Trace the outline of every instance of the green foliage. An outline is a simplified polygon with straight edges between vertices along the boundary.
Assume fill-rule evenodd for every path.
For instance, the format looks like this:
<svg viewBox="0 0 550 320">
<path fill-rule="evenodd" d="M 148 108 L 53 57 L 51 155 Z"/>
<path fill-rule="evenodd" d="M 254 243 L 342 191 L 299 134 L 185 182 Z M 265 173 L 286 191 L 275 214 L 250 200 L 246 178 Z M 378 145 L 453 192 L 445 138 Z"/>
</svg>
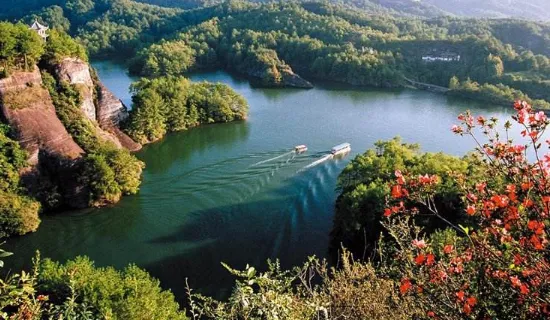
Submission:
<svg viewBox="0 0 550 320">
<path fill-rule="evenodd" d="M 56 109 L 57 115 L 73 138 L 83 149 L 87 153 L 84 158 L 83 169 L 78 180 L 90 189 L 90 195 L 89 202 L 91 206 L 98 206 L 118 202 L 123 194 L 134 194 L 139 191 L 140 179 L 144 164 L 126 150 L 116 148 L 112 143 L 102 139 L 99 134 L 99 127 L 85 116 L 80 109 L 81 95 L 76 87 L 65 82 L 58 83 L 55 78 L 46 72 L 42 72 L 44 85 L 49 91 Z"/>
<path fill-rule="evenodd" d="M 81 181 L 90 187 L 91 194 L 90 205 L 99 205 L 119 202 L 122 192 L 115 178 L 115 172 L 109 165 L 105 156 L 101 154 L 88 154 L 85 158 L 84 170 Z"/>
<path fill-rule="evenodd" d="M 40 204 L 31 198 L 24 196 L 19 184 L 19 171 L 27 166 L 27 153 L 20 147 L 18 143 L 7 136 L 9 128 L 6 125 L 0 124 L 0 238 L 15 235 L 22 235 L 36 230 L 40 222 L 39 216 L 40 208 Z"/>
<path fill-rule="evenodd" d="M 13 69 L 19 69 L 28 70 L 32 69 L 39 60 L 44 50 L 44 43 L 41 37 L 33 31 L 29 29 L 27 25 L 21 23 L 15 24 L 4 22 L 0 22 L 0 66 L 6 73 Z"/>
<path fill-rule="evenodd" d="M 74 58 L 78 58 L 84 61 L 88 60 L 85 49 L 83 47 L 67 34 L 62 31 L 54 30 L 50 30 L 43 59 L 47 61 L 49 64 L 53 64 L 61 62 L 65 58 L 69 57 Z"/>
<path fill-rule="evenodd" d="M 22 235 L 27 233 L 36 231 L 40 223 L 40 220 L 38 215 L 40 211 L 40 204 L 36 201 L 26 196 L 16 193 L 8 191 L 0 191 L 0 238 L 7 237 L 13 235 Z"/>
<path fill-rule="evenodd" d="M 168 132 L 180 131 L 204 123 L 226 122 L 245 119 L 248 112 L 248 105 L 245 99 L 229 87 L 222 84 L 213 84 L 205 82 L 199 83 L 192 83 L 182 77 L 162 77 L 151 80 L 143 79 L 133 84 L 132 89 L 134 93 L 133 98 L 134 105 L 131 111 L 127 131 L 134 140 L 145 143 L 160 139 Z"/>
<path fill-rule="evenodd" d="M 452 83 L 449 84 L 451 91 L 448 91 L 450 95 L 465 97 L 502 105 L 509 105 L 518 100 L 522 100 L 528 102 L 538 109 L 550 109 L 550 102 L 543 100 L 534 100 L 519 90 L 510 87 L 502 84 L 495 85 L 486 83 L 482 85 L 469 79 L 461 83 L 455 78 L 453 78 Z"/>
<path fill-rule="evenodd" d="M 130 265 L 122 271 L 118 271 L 112 268 L 97 268 L 88 258 L 79 257 L 62 265 L 47 259 L 41 263 L 38 281 L 38 286 L 41 293 L 49 295 L 51 301 L 63 301 L 72 295 L 73 289 L 79 303 L 85 303 L 90 309 L 95 311 L 100 318 L 127 320 L 138 319 L 157 319 L 161 320 L 168 319 L 186 319 L 185 314 L 181 312 L 171 292 L 162 290 L 158 281 L 136 266 Z"/>
<path fill-rule="evenodd" d="M 388 183 L 395 179 L 394 171 L 399 170 L 413 174 L 436 174 L 442 179 L 438 187 L 436 200 L 446 218 L 453 221 L 459 218 L 464 208 L 459 204 L 461 192 L 454 180 L 455 174 L 480 174 L 479 169 L 481 165 L 474 158 L 468 157 L 461 159 L 440 153 L 421 153 L 418 145 L 404 144 L 398 137 L 392 140 L 376 143 L 376 148 L 356 157 L 343 171 L 337 180 L 342 192 L 337 201 L 337 207 L 334 225 L 332 233 L 334 242 L 339 248 L 340 242 L 357 253 L 371 252 L 382 230 L 380 222 L 385 208 L 386 199 L 390 193 Z M 433 230 L 440 226 L 439 221 L 431 219 L 420 219 L 418 222 L 426 226 L 428 230 Z"/>
<path fill-rule="evenodd" d="M 309 258 L 305 264 L 290 271 L 282 270 L 278 262 L 274 263 L 269 262 L 267 271 L 261 274 L 253 267 L 247 266 L 243 271 L 236 270 L 224 265 L 238 279 L 228 302 L 219 302 L 192 292 L 188 289 L 190 301 L 190 312 L 194 319 L 317 319 L 321 320 L 336 319 L 384 319 L 382 320 L 421 318 L 426 313 L 415 305 L 413 299 L 400 297 L 395 290 L 396 282 L 390 279 L 379 277 L 373 264 L 356 262 L 346 250 L 341 257 L 339 268 L 329 269 L 324 261 L 320 261 L 314 257 Z"/>
<path fill-rule="evenodd" d="M 17 191 L 19 187 L 19 171 L 26 166 L 27 153 L 22 149 L 18 143 L 7 136 L 9 130 L 8 126 L 0 123 L 0 191 Z"/>
<path fill-rule="evenodd" d="M 57 5 L 53 5 L 55 6 L 46 7 L 39 11 L 33 13 L 23 18 L 22 20 L 29 24 L 33 23 L 36 20 L 42 24 L 50 27 L 50 29 L 55 29 L 64 32 L 69 32 L 71 24 L 69 20 L 65 17 L 63 8 Z"/>
<path fill-rule="evenodd" d="M 146 52 L 139 53 L 144 56 L 139 56 L 138 58 L 141 64 L 140 69 L 140 73 L 151 76 L 170 75 L 178 75 L 193 70 L 196 66 L 195 51 L 184 42 L 182 41 L 175 41 L 173 42 L 162 42 L 158 44 L 155 44 L 148 48 Z"/>
</svg>

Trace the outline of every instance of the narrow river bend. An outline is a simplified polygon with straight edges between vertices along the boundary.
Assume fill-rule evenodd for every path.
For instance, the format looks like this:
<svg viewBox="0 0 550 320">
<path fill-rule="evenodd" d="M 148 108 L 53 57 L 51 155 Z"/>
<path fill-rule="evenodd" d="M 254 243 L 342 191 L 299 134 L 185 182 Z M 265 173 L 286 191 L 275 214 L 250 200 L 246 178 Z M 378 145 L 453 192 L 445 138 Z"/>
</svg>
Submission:
<svg viewBox="0 0 550 320">
<path fill-rule="evenodd" d="M 488 107 L 427 92 L 407 90 L 369 90 L 322 84 L 311 90 L 275 89 L 260 89 L 251 87 L 248 81 L 234 77 L 224 72 L 193 74 L 192 80 L 218 81 L 228 84 L 247 99 L 251 107 L 249 119 L 245 122 L 210 125 L 171 135 L 159 142 L 146 147 L 136 155 L 146 163 L 141 191 L 138 195 L 126 197 L 116 206 L 45 216 L 37 233 L 8 241 L 7 249 L 17 254 L 6 261 L 8 267 L 18 268 L 28 265 L 35 250 L 39 249 L 43 256 L 62 261 L 86 254 L 100 266 L 112 265 L 118 268 L 134 263 L 150 272 L 182 299 L 185 278 L 189 278 L 189 285 L 203 293 L 225 297 L 234 279 L 220 266 L 222 261 L 241 269 L 248 263 L 262 267 L 268 258 L 279 258 L 285 267 L 300 264 L 308 255 L 327 256 L 334 209 L 336 181 L 338 175 L 353 156 L 373 146 L 374 141 L 400 136 L 407 142 L 418 142 L 425 151 L 441 151 L 460 156 L 474 147 L 468 138 L 455 137 L 449 130 L 459 113 L 467 109 L 487 115 L 510 116 L 511 110 L 499 107 Z M 126 103 L 130 103 L 128 87 L 131 81 L 121 66 L 108 62 L 96 62 L 95 66 L 105 84 Z M 344 142 L 352 143 L 352 154 L 344 159 L 327 161 L 314 167 L 307 166 L 322 157 L 332 146 Z M 298 155 L 289 152 L 298 144 L 308 144 L 309 152 Z"/>
</svg>

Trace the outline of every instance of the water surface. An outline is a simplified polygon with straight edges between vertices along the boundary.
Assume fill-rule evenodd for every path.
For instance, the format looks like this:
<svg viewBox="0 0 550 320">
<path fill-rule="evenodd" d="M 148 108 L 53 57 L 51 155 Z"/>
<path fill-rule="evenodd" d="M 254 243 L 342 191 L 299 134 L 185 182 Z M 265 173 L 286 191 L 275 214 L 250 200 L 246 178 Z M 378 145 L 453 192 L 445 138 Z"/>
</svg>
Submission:
<svg viewBox="0 0 550 320">
<path fill-rule="evenodd" d="M 449 129 L 456 121 L 456 116 L 468 108 L 487 115 L 508 116 L 512 110 L 498 107 L 485 107 L 463 100 L 451 100 L 444 96 L 427 92 L 408 90 L 369 90 L 322 84 L 311 90 L 275 89 L 252 88 L 248 81 L 234 77 L 224 72 L 193 74 L 192 80 L 220 81 L 227 84 L 246 97 L 251 107 L 249 119 L 245 122 L 205 126 L 168 136 L 160 142 L 145 147 L 137 156 L 146 163 L 141 191 L 138 195 L 126 197 L 117 206 L 45 216 L 37 233 L 9 241 L 8 248 L 18 254 L 6 262 L 15 268 L 27 265 L 34 251 L 39 248 L 44 256 L 63 261 L 79 255 L 88 255 L 100 266 L 112 265 L 118 268 L 134 263 L 148 270 L 182 299 L 185 278 L 189 278 L 190 285 L 204 293 L 222 296 L 231 288 L 233 278 L 220 266 L 222 261 L 241 269 L 248 263 L 260 266 L 269 258 L 279 258 L 285 267 L 300 264 L 309 255 L 327 256 L 334 209 L 337 176 L 354 155 L 371 147 L 375 141 L 400 136 L 407 142 L 421 143 L 423 150 L 462 155 L 474 148 L 471 140 L 453 135 Z M 127 104 L 131 101 L 128 89 L 131 80 L 121 66 L 106 61 L 95 64 L 104 83 Z M 331 147 L 342 142 L 351 142 L 353 152 L 348 158 L 327 161 L 313 167 L 308 166 L 325 155 Z M 307 143 L 309 152 L 299 155 L 290 152 L 293 146 Z"/>
</svg>

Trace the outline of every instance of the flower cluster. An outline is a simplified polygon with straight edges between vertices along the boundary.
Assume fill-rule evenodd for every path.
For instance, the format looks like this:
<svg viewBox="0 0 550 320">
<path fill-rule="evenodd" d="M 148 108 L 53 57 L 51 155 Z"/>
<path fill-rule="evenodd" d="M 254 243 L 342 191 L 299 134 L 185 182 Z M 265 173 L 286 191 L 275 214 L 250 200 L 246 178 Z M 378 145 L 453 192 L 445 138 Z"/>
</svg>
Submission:
<svg viewBox="0 0 550 320">
<path fill-rule="evenodd" d="M 472 181 L 471 177 L 457 175 L 456 180 L 463 193 L 464 225 L 455 225 L 444 219 L 433 199 L 436 186 L 440 180 L 435 176 L 410 176 L 398 171 L 391 186 L 391 194 L 384 215 L 391 220 L 404 216 L 428 212 L 434 217 L 444 220 L 456 235 L 445 239 L 418 238 L 418 232 L 402 233 L 390 232 L 402 246 L 401 251 L 394 256 L 400 280 L 399 292 L 403 295 L 415 295 L 426 305 L 428 317 L 454 317 L 487 319 L 496 318 L 550 318 L 550 241 L 549 237 L 550 221 L 550 154 L 541 155 L 543 146 L 550 147 L 550 141 L 541 141 L 549 122 L 545 114 L 534 110 L 527 102 L 517 101 L 514 106 L 517 112 L 513 119 L 522 129 L 523 143 L 515 144 L 508 134 L 513 124 L 507 121 L 504 126 L 505 135 L 499 132 L 497 119 L 476 118 L 468 112 L 459 116 L 460 124 L 453 126 L 451 131 L 461 135 L 470 135 L 478 144 L 477 150 L 487 172 L 485 181 Z M 479 129 L 484 135 L 483 144 L 475 135 Z"/>
</svg>

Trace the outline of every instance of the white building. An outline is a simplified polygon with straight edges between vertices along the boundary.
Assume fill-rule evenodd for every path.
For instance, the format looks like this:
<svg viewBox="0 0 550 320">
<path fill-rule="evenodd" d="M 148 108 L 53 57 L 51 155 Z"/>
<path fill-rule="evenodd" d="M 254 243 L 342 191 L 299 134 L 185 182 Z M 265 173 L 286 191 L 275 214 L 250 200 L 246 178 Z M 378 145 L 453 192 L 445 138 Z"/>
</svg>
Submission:
<svg viewBox="0 0 550 320">
<path fill-rule="evenodd" d="M 36 20 L 35 20 L 33 24 L 30 27 L 31 30 L 33 30 L 38 33 L 38 35 L 42 37 L 44 41 L 46 41 L 48 37 L 48 34 L 45 32 L 50 28 L 41 24 Z"/>
<path fill-rule="evenodd" d="M 422 60 L 426 62 L 433 62 L 440 61 L 447 62 L 460 61 L 462 56 L 458 55 L 450 54 L 446 54 L 444 55 L 430 55 L 424 56 L 423 55 Z"/>
</svg>

